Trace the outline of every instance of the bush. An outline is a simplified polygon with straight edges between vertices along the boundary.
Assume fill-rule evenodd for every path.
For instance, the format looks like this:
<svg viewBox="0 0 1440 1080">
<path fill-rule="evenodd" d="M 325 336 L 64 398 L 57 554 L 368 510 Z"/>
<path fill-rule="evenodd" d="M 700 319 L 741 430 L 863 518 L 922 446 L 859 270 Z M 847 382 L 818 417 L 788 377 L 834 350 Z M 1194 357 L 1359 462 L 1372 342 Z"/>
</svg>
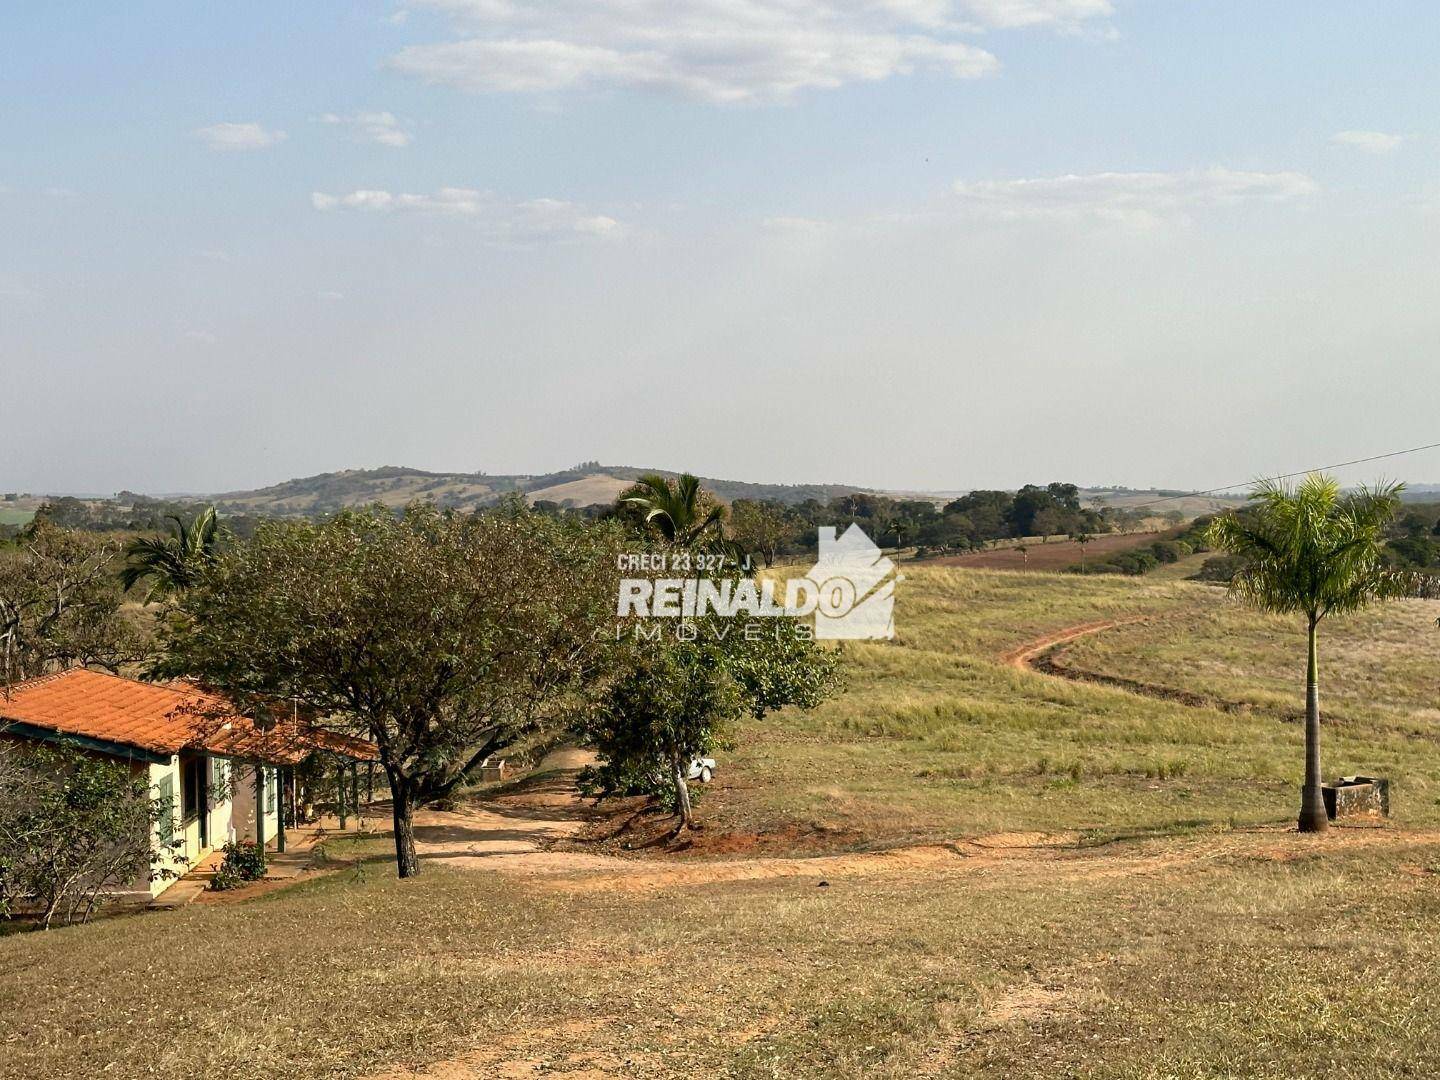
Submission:
<svg viewBox="0 0 1440 1080">
<path fill-rule="evenodd" d="M 1067 573 L 1082 575 L 1120 574 L 1130 572 L 1114 561 L 1090 561 L 1084 564 L 1074 563 L 1066 569 Z"/>
<path fill-rule="evenodd" d="M 223 891 L 239 887 L 244 884 L 262 879 L 266 871 L 266 857 L 263 850 L 252 841 L 227 842 L 223 848 L 225 856 L 209 886 L 212 890 Z"/>
<path fill-rule="evenodd" d="M 173 878 L 177 872 L 160 865 L 180 849 L 183 839 L 152 845 L 156 824 L 173 813 L 173 800 L 152 800 L 147 778 L 134 775 L 125 764 L 89 755 L 71 746 L 23 746 L 0 751 L 0 917 L 9 917 L 19 910 L 33 911 L 47 929 L 58 918 L 67 923 L 87 921 L 102 904 L 146 874 L 150 880 Z"/>
<path fill-rule="evenodd" d="M 1151 545 L 1150 550 L 1158 562 L 1162 564 L 1171 564 L 1192 553 L 1192 549 L 1186 544 L 1181 541 L 1158 541 Z"/>
<path fill-rule="evenodd" d="M 1231 581 L 1237 572 L 1247 564 L 1247 560 L 1241 556 L 1225 554 L 1208 557 L 1198 572 L 1191 576 L 1191 580 L 1227 583 Z"/>
</svg>

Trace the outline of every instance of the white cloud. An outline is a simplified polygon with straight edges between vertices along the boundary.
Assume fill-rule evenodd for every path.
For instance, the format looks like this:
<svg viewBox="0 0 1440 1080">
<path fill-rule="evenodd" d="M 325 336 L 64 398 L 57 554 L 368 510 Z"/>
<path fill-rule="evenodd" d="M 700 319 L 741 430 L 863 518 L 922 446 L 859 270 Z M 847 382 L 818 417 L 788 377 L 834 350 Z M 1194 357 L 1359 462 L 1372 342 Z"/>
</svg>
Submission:
<svg viewBox="0 0 1440 1080">
<path fill-rule="evenodd" d="M 317 299 L 329 302 L 337 302 L 344 300 L 344 294 L 338 291 L 331 290 L 328 290 L 317 293 Z"/>
<path fill-rule="evenodd" d="M 816 218 L 797 216 L 776 216 L 763 219 L 761 223 L 762 228 L 774 233 L 790 235 L 813 235 L 830 231 L 834 226 L 832 222 Z"/>
<path fill-rule="evenodd" d="M 285 131 L 267 129 L 255 122 L 235 123 L 219 123 L 198 129 L 193 134 L 207 144 L 212 150 L 225 151 L 248 151 L 273 147 L 287 138 Z"/>
<path fill-rule="evenodd" d="M 362 112 L 346 116 L 328 113 L 318 118 L 321 123 L 342 126 L 348 129 L 356 141 L 368 142 L 396 148 L 408 146 L 414 137 L 395 115 L 387 111 L 377 112 Z"/>
<path fill-rule="evenodd" d="M 1086 20 L 1104 18 L 1115 14 L 1110 0 L 961 0 L 961 9 L 986 26 L 1005 29 L 1048 25 L 1073 29 Z"/>
<path fill-rule="evenodd" d="M 573 237 L 614 237 L 624 232 L 621 223 L 608 216 L 593 213 L 573 203 L 545 198 L 520 201 L 505 200 L 491 192 L 465 188 L 443 188 L 432 194 L 393 193 L 383 190 L 358 190 L 342 195 L 314 192 L 311 197 L 312 205 L 319 211 L 344 210 L 379 213 L 420 213 L 467 221 L 497 241 L 516 242 Z"/>
<path fill-rule="evenodd" d="M 963 0 L 958 6 L 950 0 L 792 0 L 780 3 L 757 0 L 412 0 L 411 4 L 450 15 L 460 35 L 457 40 L 408 46 L 389 60 L 392 68 L 424 79 L 477 92 L 533 93 L 612 88 L 639 89 L 713 103 L 781 102 L 804 90 L 826 89 L 924 72 L 968 80 L 996 73 L 1000 64 L 992 54 L 958 37 L 981 28 L 966 16 L 997 26 L 1073 21 L 1089 11 L 1108 12 L 1108 4 L 1090 0 Z"/>
<path fill-rule="evenodd" d="M 183 340 L 204 346 L 212 346 L 218 343 L 218 337 L 214 333 L 204 330 L 187 330 L 182 334 Z"/>
<path fill-rule="evenodd" d="M 1353 130 L 1337 132 L 1330 140 L 1333 144 L 1357 149 L 1367 153 L 1379 155 L 1394 153 L 1405 141 L 1405 135 L 1375 131 Z"/>
<path fill-rule="evenodd" d="M 954 190 L 963 210 L 974 215 L 1010 220 L 1104 221 L 1138 227 L 1146 227 L 1187 219 L 1192 211 L 1207 207 L 1233 206 L 1250 202 L 1290 202 L 1310 196 L 1320 190 L 1314 180 L 1299 172 L 1245 172 L 1216 167 L 1192 172 L 1118 172 L 998 181 L 957 182 Z"/>
</svg>

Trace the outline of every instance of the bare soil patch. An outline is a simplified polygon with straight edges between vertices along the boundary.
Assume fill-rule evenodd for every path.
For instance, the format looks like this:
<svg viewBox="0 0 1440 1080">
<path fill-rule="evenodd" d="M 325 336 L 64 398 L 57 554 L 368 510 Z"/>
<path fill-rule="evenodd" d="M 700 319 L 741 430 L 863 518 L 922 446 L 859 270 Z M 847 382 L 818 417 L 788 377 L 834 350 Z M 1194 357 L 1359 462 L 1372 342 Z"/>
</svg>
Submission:
<svg viewBox="0 0 1440 1080">
<path fill-rule="evenodd" d="M 1081 546 L 1071 541 L 1053 540 L 1047 543 L 1035 542 L 1027 545 L 1027 552 L 1023 554 L 1011 547 L 925 560 L 925 565 L 1054 572 L 1082 562 Z M 1126 534 L 1108 534 L 1099 536 L 1085 546 L 1084 559 L 1089 560 L 1133 549 L 1155 541 L 1165 536 L 1164 532 L 1141 532 Z"/>
</svg>

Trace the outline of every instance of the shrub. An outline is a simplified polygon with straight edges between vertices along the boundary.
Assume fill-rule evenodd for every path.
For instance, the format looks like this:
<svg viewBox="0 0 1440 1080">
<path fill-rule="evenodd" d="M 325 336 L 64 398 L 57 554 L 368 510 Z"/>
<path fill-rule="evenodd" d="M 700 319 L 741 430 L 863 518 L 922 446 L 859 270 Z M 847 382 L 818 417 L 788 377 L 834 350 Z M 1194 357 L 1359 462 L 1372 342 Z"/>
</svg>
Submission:
<svg viewBox="0 0 1440 1080">
<path fill-rule="evenodd" d="M 1158 541 L 1151 545 L 1150 550 L 1158 562 L 1162 564 L 1168 564 L 1176 562 L 1192 552 L 1189 546 L 1180 541 Z"/>
<path fill-rule="evenodd" d="M 64 746 L 23 746 L 6 751 L 0 759 L 0 917 L 9 917 L 19 909 L 33 911 L 46 929 L 58 918 L 67 923 L 87 921 L 99 907 L 143 875 L 154 881 L 178 875 L 163 863 L 180 849 L 183 839 L 151 843 L 159 822 L 173 813 L 173 800 L 152 799 L 147 778 L 134 775 L 126 765 Z"/>
<path fill-rule="evenodd" d="M 244 884 L 262 879 L 266 871 L 266 859 L 264 851 L 252 841 L 226 842 L 223 849 L 225 856 L 209 886 L 212 890 L 223 891 L 239 887 Z"/>
<path fill-rule="evenodd" d="M 1241 556 L 1221 554 L 1207 558 L 1198 572 L 1191 576 L 1191 580 L 1227 583 L 1233 579 L 1236 573 L 1246 565 L 1247 560 Z"/>
</svg>

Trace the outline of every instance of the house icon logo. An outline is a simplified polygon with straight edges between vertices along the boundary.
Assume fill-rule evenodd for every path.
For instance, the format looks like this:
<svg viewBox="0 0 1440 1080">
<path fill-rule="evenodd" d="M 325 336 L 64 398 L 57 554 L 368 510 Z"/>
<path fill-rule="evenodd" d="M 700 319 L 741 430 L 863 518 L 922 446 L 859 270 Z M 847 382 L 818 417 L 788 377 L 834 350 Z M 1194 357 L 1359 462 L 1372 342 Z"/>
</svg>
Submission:
<svg viewBox="0 0 1440 1080">
<path fill-rule="evenodd" d="M 818 532 L 818 559 L 807 576 L 818 593 L 815 611 L 815 638 L 832 640 L 892 639 L 894 635 L 893 607 L 896 580 L 895 565 L 857 524 L 851 524 L 837 540 L 835 527 L 821 527 Z"/>
</svg>

